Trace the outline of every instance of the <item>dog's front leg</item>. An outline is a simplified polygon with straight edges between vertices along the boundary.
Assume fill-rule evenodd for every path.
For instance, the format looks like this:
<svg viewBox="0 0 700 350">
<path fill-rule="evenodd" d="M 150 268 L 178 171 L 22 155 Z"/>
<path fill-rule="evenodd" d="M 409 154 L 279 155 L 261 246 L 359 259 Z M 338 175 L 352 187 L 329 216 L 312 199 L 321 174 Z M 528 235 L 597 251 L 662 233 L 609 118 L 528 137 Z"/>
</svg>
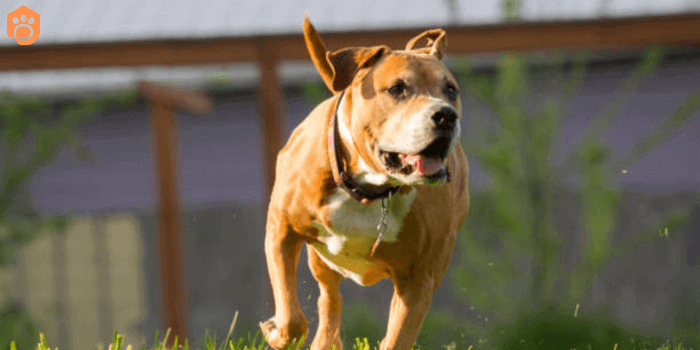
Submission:
<svg viewBox="0 0 700 350">
<path fill-rule="evenodd" d="M 297 297 L 296 280 L 296 269 L 301 248 L 303 241 L 297 234 L 268 219 L 265 241 L 265 251 L 268 269 L 271 281 L 275 306 L 275 315 L 259 325 L 268 344 L 276 349 L 287 349 L 290 344 L 306 336 L 308 326 Z"/>
<path fill-rule="evenodd" d="M 312 245 L 307 245 L 308 259 L 310 269 L 314 277 L 319 282 L 320 294 L 318 300 L 319 326 L 310 349 L 313 350 L 330 350 L 334 345 L 336 350 L 342 350 L 342 345 L 340 335 L 340 327 L 342 303 L 342 298 L 339 291 L 339 286 L 342 280 L 342 276 L 337 272 L 328 267 L 323 261 L 316 250 Z"/>
<path fill-rule="evenodd" d="M 380 350 L 410 350 L 415 342 L 424 319 L 430 306 L 433 292 L 435 288 L 431 278 L 411 278 L 399 277 L 394 279 L 395 291 L 392 298 L 390 309 L 387 332 L 381 343 Z"/>
</svg>

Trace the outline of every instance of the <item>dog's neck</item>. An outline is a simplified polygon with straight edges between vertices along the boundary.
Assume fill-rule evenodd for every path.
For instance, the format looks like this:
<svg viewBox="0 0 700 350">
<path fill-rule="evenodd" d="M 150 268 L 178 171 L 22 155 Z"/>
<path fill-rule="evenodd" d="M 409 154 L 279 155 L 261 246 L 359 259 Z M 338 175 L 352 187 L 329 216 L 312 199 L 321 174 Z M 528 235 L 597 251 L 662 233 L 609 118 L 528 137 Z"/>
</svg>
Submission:
<svg viewBox="0 0 700 350">
<path fill-rule="evenodd" d="M 343 156 L 343 146 L 348 147 L 348 145 L 343 145 L 341 139 L 341 135 L 340 127 L 348 131 L 346 137 L 350 143 L 349 147 L 352 147 L 352 137 L 348 129 L 344 126 L 339 114 L 340 108 L 345 93 L 343 90 L 337 99 L 333 114 L 330 119 L 328 133 L 328 153 L 334 180 L 336 184 L 348 193 L 352 197 L 362 203 L 368 203 L 374 200 L 386 198 L 399 191 L 400 187 L 388 183 L 380 184 L 371 184 L 356 180 L 350 172 L 350 167 L 346 165 L 346 160 Z M 364 162 L 361 158 L 357 162 Z"/>
</svg>

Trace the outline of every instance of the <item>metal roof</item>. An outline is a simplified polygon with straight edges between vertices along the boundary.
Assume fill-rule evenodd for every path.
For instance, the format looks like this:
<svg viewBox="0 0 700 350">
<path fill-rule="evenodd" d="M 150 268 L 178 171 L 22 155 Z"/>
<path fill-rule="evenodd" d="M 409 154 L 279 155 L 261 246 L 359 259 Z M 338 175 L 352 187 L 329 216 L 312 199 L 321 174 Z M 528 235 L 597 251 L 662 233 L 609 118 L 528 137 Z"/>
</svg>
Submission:
<svg viewBox="0 0 700 350">
<path fill-rule="evenodd" d="M 320 32 L 455 25 L 495 24 L 502 22 L 502 0 L 370 0 L 348 1 L 298 0 L 275 1 L 271 0 L 246 1 L 236 0 L 214 0 L 206 2 L 187 0 L 174 1 L 168 0 L 56 0 L 50 1 L 28 0 L 1 0 L 0 5 L 0 27 L 5 28 L 7 19 L 6 14 L 23 5 L 27 6 L 41 15 L 41 35 L 38 44 L 123 41 L 151 39 L 179 39 L 247 36 L 301 32 L 302 17 L 306 11 Z M 192 85 L 208 84 L 213 81 L 233 86 L 249 86 L 257 82 L 257 67 L 253 65 L 219 65 L 210 67 L 172 68 L 145 67 L 138 69 L 88 69 L 42 72 L 18 72 L 0 73 L 0 90 L 8 89 L 16 93 L 63 94 L 80 93 L 129 87 L 141 79 L 152 79 Z M 522 0 L 521 14 L 524 20 L 532 22 L 573 19 L 590 19 L 606 17 L 622 17 L 700 12 L 700 0 Z M 283 82 L 300 78 L 314 78 L 315 74 L 309 64 L 283 66 L 281 73 Z M 18 45 L 4 34 L 0 39 L 0 46 Z"/>
<path fill-rule="evenodd" d="M 253 1 L 231 0 L 214 0 L 205 2 L 189 0 L 108 0 L 104 1 L 88 0 L 5 0 L 0 3 L 0 10 L 4 15 L 24 4 L 41 15 L 41 43 L 59 43 L 148 39 L 244 36 L 301 32 L 302 15 L 306 12 L 320 31 L 344 31 L 367 29 L 438 26 L 443 25 L 495 24 L 502 21 L 502 0 L 370 0 L 342 1 L 308 0 L 263 0 Z M 699 0 L 522 0 L 522 18 L 527 21 L 541 21 L 611 17 L 621 17 L 696 12 L 700 10 Z M 14 45 L 10 38 L 4 37 L 0 45 Z M 3 28 L 7 17 L 0 16 Z"/>
</svg>

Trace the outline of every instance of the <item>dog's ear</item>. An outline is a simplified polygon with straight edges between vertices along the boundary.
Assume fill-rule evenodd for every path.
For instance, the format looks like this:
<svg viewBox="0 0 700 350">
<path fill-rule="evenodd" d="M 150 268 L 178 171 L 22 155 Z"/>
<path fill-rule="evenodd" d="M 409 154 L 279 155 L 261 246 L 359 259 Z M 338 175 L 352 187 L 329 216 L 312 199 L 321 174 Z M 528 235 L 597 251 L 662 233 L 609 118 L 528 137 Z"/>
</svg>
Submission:
<svg viewBox="0 0 700 350">
<path fill-rule="evenodd" d="M 338 93 L 348 87 L 352 82 L 355 76 L 360 69 L 373 66 L 385 53 L 390 51 L 390 47 L 382 45 L 383 46 L 365 47 L 353 47 L 343 49 L 327 54 L 327 60 L 330 64 L 333 70 L 333 77 L 331 90 Z"/>
<path fill-rule="evenodd" d="M 441 60 L 446 49 L 447 43 L 446 32 L 442 29 L 432 29 L 426 31 L 411 39 L 406 46 L 406 51 L 414 50 L 420 53 L 430 54 L 436 57 Z M 414 49 L 415 44 L 424 38 L 428 41 L 425 47 Z"/>
<path fill-rule="evenodd" d="M 319 35 L 309 20 L 307 15 L 304 15 L 304 21 L 303 30 L 305 42 L 312 61 L 316 67 L 324 82 L 329 89 L 333 92 L 333 70 L 327 59 L 327 50 Z"/>
</svg>

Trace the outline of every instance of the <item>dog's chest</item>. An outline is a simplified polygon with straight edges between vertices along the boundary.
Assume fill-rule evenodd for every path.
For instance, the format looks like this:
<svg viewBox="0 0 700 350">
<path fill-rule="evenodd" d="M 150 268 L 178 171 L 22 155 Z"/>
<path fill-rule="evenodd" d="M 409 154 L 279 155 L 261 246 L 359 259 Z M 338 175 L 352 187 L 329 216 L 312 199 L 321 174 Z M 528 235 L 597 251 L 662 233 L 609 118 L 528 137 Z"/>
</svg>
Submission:
<svg viewBox="0 0 700 350">
<path fill-rule="evenodd" d="M 376 267 L 367 261 L 372 247 L 376 240 L 379 232 L 377 228 L 382 215 L 382 204 L 380 199 L 367 204 L 363 204 L 352 198 L 343 189 L 337 189 L 328 201 L 328 212 L 330 225 L 319 223 L 314 224 L 319 230 L 318 241 L 313 245 L 327 264 L 338 272 L 362 285 L 366 284 L 366 275 Z M 391 197 L 387 204 L 386 229 L 382 236 L 382 242 L 396 242 L 406 216 L 416 195 L 417 190 L 413 189 L 406 194 L 398 194 Z"/>
</svg>

